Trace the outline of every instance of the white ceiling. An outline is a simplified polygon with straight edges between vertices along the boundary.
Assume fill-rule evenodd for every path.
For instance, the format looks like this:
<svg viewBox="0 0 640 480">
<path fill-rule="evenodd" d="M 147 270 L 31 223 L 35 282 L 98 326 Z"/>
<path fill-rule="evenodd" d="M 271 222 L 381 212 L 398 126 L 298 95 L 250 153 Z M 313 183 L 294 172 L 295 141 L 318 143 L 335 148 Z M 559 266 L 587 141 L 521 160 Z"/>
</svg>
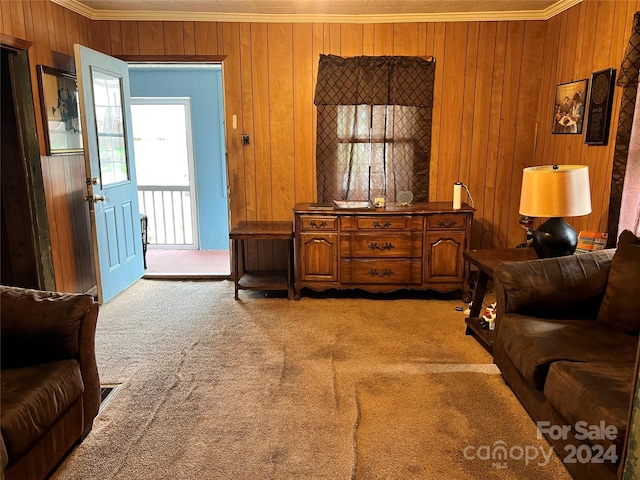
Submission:
<svg viewBox="0 0 640 480">
<path fill-rule="evenodd" d="M 425 21 L 516 20 L 546 20 L 583 0 L 53 0 L 54 2 L 95 20 L 199 20 L 277 22 L 326 22 L 361 23 Z"/>
</svg>

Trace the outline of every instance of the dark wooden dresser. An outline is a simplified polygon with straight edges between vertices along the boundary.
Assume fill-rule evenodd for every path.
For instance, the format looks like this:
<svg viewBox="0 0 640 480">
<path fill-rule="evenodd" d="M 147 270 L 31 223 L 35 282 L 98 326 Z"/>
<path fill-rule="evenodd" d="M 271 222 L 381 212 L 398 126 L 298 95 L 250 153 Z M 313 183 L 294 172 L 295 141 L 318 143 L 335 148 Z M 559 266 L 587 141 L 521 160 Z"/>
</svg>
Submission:
<svg viewBox="0 0 640 480">
<path fill-rule="evenodd" d="M 470 245 L 470 234 L 474 209 L 465 204 L 458 210 L 453 210 L 451 202 L 417 203 L 407 207 L 390 205 L 382 209 L 315 209 L 308 203 L 297 204 L 294 209 L 294 226 L 295 298 L 299 300 L 302 287 L 316 290 L 357 288 L 372 292 L 388 292 L 400 289 L 424 290 L 431 289 L 442 293 L 460 289 L 465 291 L 465 264 L 462 254 Z"/>
</svg>

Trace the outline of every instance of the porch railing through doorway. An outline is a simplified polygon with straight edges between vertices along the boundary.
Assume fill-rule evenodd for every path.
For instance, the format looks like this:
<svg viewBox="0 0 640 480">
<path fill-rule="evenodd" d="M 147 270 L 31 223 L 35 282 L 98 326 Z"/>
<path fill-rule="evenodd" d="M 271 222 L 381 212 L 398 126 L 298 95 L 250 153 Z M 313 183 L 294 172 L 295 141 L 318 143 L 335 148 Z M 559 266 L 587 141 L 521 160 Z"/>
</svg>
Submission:
<svg viewBox="0 0 640 480">
<path fill-rule="evenodd" d="M 191 215 L 191 195 L 189 186 L 146 186 L 138 186 L 138 192 L 140 211 L 148 216 L 148 245 L 153 246 L 169 246 L 173 248 L 195 248 L 193 230 L 193 221 Z"/>
</svg>

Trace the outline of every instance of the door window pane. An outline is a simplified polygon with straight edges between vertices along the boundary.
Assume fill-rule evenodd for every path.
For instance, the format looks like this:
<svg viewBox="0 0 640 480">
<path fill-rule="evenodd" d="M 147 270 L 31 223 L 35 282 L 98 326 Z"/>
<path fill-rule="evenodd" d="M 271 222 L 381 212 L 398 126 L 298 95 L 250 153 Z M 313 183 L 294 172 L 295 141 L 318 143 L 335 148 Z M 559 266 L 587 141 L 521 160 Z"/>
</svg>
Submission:
<svg viewBox="0 0 640 480">
<path fill-rule="evenodd" d="M 126 153 L 123 109 L 121 99 L 121 77 L 107 72 L 92 68 L 92 77 L 98 146 L 101 180 L 102 188 L 115 184 L 130 180 Z"/>
</svg>

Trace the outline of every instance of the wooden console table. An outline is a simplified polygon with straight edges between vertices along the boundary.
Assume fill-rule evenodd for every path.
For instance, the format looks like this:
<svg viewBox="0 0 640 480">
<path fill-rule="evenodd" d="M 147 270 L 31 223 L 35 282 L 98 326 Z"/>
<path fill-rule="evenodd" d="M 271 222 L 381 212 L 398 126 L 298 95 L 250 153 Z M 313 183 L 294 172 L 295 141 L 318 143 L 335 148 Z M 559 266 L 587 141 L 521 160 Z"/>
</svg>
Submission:
<svg viewBox="0 0 640 480">
<path fill-rule="evenodd" d="M 532 248 L 512 248 L 508 249 L 492 249 L 470 250 L 464 251 L 463 256 L 465 260 L 479 269 L 479 274 L 473 294 L 469 317 L 465 319 L 467 335 L 475 334 L 479 342 L 492 354 L 493 345 L 493 331 L 483 328 L 480 324 L 482 319 L 480 316 L 483 309 L 483 302 L 487 284 L 489 279 L 492 278 L 495 270 L 500 264 L 514 262 L 533 260 L 538 258 Z"/>
<path fill-rule="evenodd" d="M 288 299 L 292 299 L 292 241 L 293 235 L 292 222 L 253 221 L 249 222 L 243 221 L 232 228 L 229 234 L 229 238 L 233 241 L 232 258 L 234 269 L 235 299 L 238 300 L 238 289 L 255 290 L 287 290 Z M 245 255 L 246 250 L 244 243 L 248 240 L 282 240 L 287 242 L 287 271 L 245 271 L 246 260 Z"/>
<path fill-rule="evenodd" d="M 388 203 L 386 208 L 342 209 L 330 207 L 316 208 L 308 203 L 297 204 L 294 209 L 295 223 L 295 298 L 300 298 L 301 289 L 308 288 L 315 290 L 338 289 L 361 289 L 371 292 L 389 292 L 400 289 L 423 290 L 429 289 L 441 292 L 465 290 L 465 263 L 462 257 L 463 250 L 470 247 L 470 234 L 474 209 L 464 203 L 461 209 L 453 210 L 451 202 L 427 202 L 404 206 Z"/>
</svg>

